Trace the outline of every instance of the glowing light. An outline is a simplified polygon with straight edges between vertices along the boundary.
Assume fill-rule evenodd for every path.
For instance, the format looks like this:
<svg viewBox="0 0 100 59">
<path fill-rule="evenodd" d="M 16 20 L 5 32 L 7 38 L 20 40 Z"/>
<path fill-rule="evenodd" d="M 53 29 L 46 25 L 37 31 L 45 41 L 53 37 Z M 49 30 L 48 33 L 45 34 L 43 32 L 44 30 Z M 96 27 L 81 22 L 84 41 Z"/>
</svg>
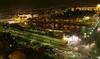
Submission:
<svg viewBox="0 0 100 59">
<path fill-rule="evenodd" d="M 69 38 L 67 36 L 66 37 L 64 33 L 63 38 L 63 39 L 66 43 L 67 42 Z"/>
<path fill-rule="evenodd" d="M 97 32 L 100 32 L 100 28 L 99 29 L 98 27 Z"/>
<path fill-rule="evenodd" d="M 82 19 L 87 20 L 91 19 L 90 18 L 89 16 L 86 16 Z"/>
<path fill-rule="evenodd" d="M 96 9 L 97 10 L 99 11 L 100 9 L 100 4 L 97 4 Z"/>
<path fill-rule="evenodd" d="M 78 36 L 74 35 L 69 37 L 70 36 L 67 36 L 63 35 L 63 39 L 65 42 L 69 42 L 67 44 L 68 46 L 77 47 L 80 45 L 81 40 Z M 77 48 L 74 49 L 79 50 Z"/>
<path fill-rule="evenodd" d="M 51 31 L 52 31 L 54 30 L 48 29 L 46 30 Z"/>
<path fill-rule="evenodd" d="M 71 38 L 70 36 L 68 43 L 71 44 L 75 44 L 77 41 L 78 37 L 74 36 L 72 36 Z"/>
<path fill-rule="evenodd" d="M 100 59 L 100 56 L 98 56 L 97 59 Z"/>
<path fill-rule="evenodd" d="M 80 49 L 78 47 L 74 47 L 74 50 L 77 51 Z"/>
<path fill-rule="evenodd" d="M 92 34 L 92 32 L 88 33 L 91 34 Z"/>
<path fill-rule="evenodd" d="M 87 33 L 84 33 L 84 38 L 88 37 L 87 36 L 86 37 Z"/>
<path fill-rule="evenodd" d="M 20 21 L 8 21 L 9 24 L 20 23 Z"/>
<path fill-rule="evenodd" d="M 26 22 L 23 24 L 27 25 L 29 23 Z"/>
<path fill-rule="evenodd" d="M 39 15 L 38 14 L 34 14 L 33 17 L 38 17 Z"/>
<path fill-rule="evenodd" d="M 78 46 L 81 41 L 81 40 L 78 36 L 72 35 L 74 36 L 69 37 L 68 41 L 68 45 L 74 46 Z"/>
<path fill-rule="evenodd" d="M 100 4 L 98 4 L 97 7 L 100 7 Z"/>
</svg>

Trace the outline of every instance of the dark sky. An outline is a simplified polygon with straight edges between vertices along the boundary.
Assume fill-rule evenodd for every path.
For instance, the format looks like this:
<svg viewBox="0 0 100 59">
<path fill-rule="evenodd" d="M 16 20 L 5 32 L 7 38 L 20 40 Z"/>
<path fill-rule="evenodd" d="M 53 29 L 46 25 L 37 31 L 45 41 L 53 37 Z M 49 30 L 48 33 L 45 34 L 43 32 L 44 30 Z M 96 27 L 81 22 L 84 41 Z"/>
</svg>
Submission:
<svg viewBox="0 0 100 59">
<path fill-rule="evenodd" d="M 100 2 L 98 1 L 100 0 L 0 0 L 0 7 L 16 7 L 17 6 L 18 7 L 23 6 L 21 7 L 26 7 L 30 6 L 36 8 L 42 8 L 47 7 L 45 8 L 50 7 L 62 7 L 75 6 L 84 6 L 82 5 L 86 6 L 90 5 L 89 6 L 95 5 Z"/>
</svg>

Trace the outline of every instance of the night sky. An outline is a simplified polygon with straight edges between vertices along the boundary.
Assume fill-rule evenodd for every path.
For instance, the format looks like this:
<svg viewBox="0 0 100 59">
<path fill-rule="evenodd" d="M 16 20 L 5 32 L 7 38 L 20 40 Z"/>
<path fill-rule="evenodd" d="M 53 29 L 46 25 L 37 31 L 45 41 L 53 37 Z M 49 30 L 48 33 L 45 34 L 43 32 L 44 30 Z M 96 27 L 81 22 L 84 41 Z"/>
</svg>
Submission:
<svg viewBox="0 0 100 59">
<path fill-rule="evenodd" d="M 0 7 L 21 7 L 19 6 L 25 7 L 29 7 L 38 8 L 42 8 L 55 7 L 65 7 L 78 6 L 95 6 L 98 2 L 99 4 L 99 0 L 0 0 Z"/>
</svg>

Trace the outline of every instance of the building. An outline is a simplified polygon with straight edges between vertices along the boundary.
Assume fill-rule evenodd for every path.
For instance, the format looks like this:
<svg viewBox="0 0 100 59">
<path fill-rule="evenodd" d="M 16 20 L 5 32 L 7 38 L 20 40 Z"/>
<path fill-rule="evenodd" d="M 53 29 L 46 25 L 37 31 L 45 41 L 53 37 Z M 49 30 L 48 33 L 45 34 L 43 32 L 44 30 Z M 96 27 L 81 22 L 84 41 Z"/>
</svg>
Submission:
<svg viewBox="0 0 100 59">
<path fill-rule="evenodd" d="M 96 10 L 96 7 L 92 6 L 94 7 L 76 7 L 76 9 L 83 10 L 90 10 L 88 11 Z"/>
</svg>

